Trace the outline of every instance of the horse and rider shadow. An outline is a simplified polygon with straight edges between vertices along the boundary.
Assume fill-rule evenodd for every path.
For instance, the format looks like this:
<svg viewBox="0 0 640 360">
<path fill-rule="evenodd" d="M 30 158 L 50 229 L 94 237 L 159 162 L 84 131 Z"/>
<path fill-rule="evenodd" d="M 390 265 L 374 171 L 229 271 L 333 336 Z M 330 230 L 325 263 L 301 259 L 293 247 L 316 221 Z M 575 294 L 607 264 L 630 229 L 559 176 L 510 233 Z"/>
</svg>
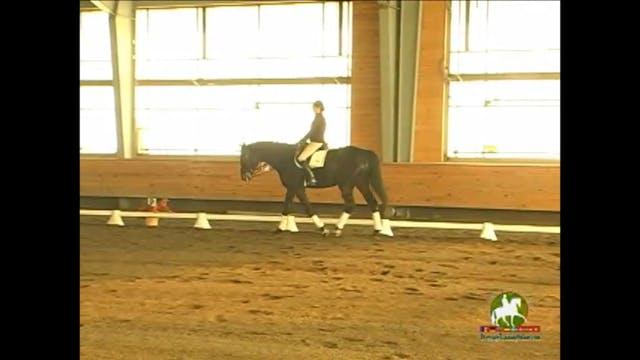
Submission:
<svg viewBox="0 0 640 360">
<path fill-rule="evenodd" d="M 315 153 L 309 161 L 313 164 L 313 156 L 319 155 L 324 156 L 324 162 L 313 169 L 316 181 L 313 187 L 307 184 L 304 170 L 300 166 L 296 159 L 303 145 L 272 142 L 258 142 L 250 144 L 243 144 L 241 148 L 240 161 L 240 174 L 243 181 L 249 181 L 256 176 L 272 170 L 276 171 L 285 190 L 282 214 L 283 218 L 279 230 L 286 231 L 285 218 L 291 216 L 291 206 L 295 196 L 305 205 L 307 215 L 312 218 L 317 228 L 326 236 L 330 232 L 318 217 L 306 194 L 306 188 L 321 188 L 338 187 L 342 196 L 344 203 L 343 211 L 337 224 L 335 234 L 340 237 L 342 231 L 355 207 L 354 192 L 355 187 L 363 196 L 372 214 L 375 233 L 388 236 L 393 236 L 387 214 L 387 196 L 381 172 L 381 164 L 379 158 L 373 151 L 353 146 L 349 146 L 327 150 L 326 145 L 320 150 Z"/>
</svg>

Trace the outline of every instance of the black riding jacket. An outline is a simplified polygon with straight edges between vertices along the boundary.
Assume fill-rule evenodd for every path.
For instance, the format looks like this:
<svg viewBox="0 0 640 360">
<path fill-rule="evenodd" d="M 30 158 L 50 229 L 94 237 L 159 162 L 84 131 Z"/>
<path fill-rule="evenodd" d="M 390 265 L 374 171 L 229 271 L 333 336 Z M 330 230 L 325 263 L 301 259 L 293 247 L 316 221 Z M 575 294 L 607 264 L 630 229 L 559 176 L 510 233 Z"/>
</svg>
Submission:
<svg viewBox="0 0 640 360">
<path fill-rule="evenodd" d="M 316 114 L 316 115 L 311 125 L 310 131 L 302 138 L 300 142 L 305 142 L 308 138 L 312 142 L 316 142 L 323 143 L 325 142 L 324 138 L 324 134 L 326 129 L 326 122 L 324 116 L 321 114 Z"/>
</svg>

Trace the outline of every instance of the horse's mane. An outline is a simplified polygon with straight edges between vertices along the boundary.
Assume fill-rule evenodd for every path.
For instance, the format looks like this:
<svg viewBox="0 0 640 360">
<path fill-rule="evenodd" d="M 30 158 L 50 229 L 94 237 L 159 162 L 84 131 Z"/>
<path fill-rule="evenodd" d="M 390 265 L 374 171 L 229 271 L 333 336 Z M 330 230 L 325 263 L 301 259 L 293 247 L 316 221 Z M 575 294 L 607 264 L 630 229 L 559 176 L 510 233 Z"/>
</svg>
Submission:
<svg viewBox="0 0 640 360">
<path fill-rule="evenodd" d="M 253 148 L 264 149 L 271 149 L 281 147 L 293 147 L 297 146 L 295 144 L 291 144 L 279 142 L 261 141 L 262 142 L 257 142 L 246 145 Z"/>
<path fill-rule="evenodd" d="M 285 143 L 281 142 L 267 141 L 258 141 L 260 142 L 255 142 L 247 145 L 256 146 L 278 146 L 287 145 L 291 146 L 294 144 Z"/>
<path fill-rule="evenodd" d="M 245 145 L 254 149 L 264 151 L 276 150 L 286 148 L 293 149 L 297 147 L 297 144 L 292 144 L 279 142 L 267 141 L 259 141 L 261 142 L 256 142 L 249 144 Z M 348 146 L 337 148 L 332 148 L 329 150 L 338 150 L 350 148 L 354 149 L 363 150 L 367 150 L 365 149 L 350 145 L 346 145 Z"/>
</svg>

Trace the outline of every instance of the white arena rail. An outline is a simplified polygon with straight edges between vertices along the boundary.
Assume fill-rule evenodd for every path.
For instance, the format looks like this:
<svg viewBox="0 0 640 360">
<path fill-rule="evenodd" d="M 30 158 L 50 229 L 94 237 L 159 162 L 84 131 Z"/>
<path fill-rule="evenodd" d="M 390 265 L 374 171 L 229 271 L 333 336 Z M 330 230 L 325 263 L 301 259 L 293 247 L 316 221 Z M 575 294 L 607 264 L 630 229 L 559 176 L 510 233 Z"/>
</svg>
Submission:
<svg viewBox="0 0 640 360">
<path fill-rule="evenodd" d="M 485 231 L 488 223 L 435 222 L 422 221 L 390 220 L 391 227 L 406 228 L 443 229 L 456 230 L 474 230 Z M 233 221 L 270 222 L 281 222 L 281 216 L 267 215 L 263 216 L 259 215 L 219 214 L 205 214 L 206 220 Z M 509 225 L 491 224 L 494 231 L 513 232 L 538 233 L 560 234 L 560 226 Z M 155 212 L 129 211 L 120 211 L 119 216 L 124 217 L 147 218 L 186 219 L 198 219 L 198 215 L 203 213 L 177 213 Z M 115 211 L 105 210 L 84 210 L 80 209 L 80 216 L 112 216 Z M 373 226 L 373 220 L 369 219 L 350 219 L 348 224 L 369 226 Z M 307 217 L 295 219 L 300 223 L 313 223 L 312 219 Z M 324 220 L 326 224 L 337 224 L 338 218 L 327 218 Z"/>
</svg>

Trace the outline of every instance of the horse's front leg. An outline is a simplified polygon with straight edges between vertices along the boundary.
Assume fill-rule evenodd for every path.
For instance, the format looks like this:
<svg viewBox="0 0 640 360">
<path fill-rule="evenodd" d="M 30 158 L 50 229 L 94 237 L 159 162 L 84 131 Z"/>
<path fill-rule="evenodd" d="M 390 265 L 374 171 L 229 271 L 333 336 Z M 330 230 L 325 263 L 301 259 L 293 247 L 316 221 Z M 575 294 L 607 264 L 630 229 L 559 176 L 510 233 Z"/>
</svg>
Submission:
<svg viewBox="0 0 640 360">
<path fill-rule="evenodd" d="M 341 237 L 343 229 L 356 205 L 353 195 L 353 191 L 354 185 L 348 184 L 349 185 L 344 185 L 340 186 L 341 194 L 343 198 L 344 202 L 344 206 L 343 211 L 336 225 L 335 235 L 338 237 Z"/>
<path fill-rule="evenodd" d="M 276 231 L 280 232 L 283 231 L 298 232 L 297 226 L 295 222 L 295 217 L 290 214 L 290 209 L 295 195 L 295 191 L 293 191 L 287 188 L 287 189 L 284 201 L 282 214 L 280 223 Z"/>
<path fill-rule="evenodd" d="M 297 190 L 296 195 L 300 201 L 304 204 L 307 214 L 312 220 L 316 226 L 322 233 L 323 236 L 328 236 L 330 232 L 325 226 L 324 222 L 320 219 L 313 209 L 304 189 Z"/>
</svg>

